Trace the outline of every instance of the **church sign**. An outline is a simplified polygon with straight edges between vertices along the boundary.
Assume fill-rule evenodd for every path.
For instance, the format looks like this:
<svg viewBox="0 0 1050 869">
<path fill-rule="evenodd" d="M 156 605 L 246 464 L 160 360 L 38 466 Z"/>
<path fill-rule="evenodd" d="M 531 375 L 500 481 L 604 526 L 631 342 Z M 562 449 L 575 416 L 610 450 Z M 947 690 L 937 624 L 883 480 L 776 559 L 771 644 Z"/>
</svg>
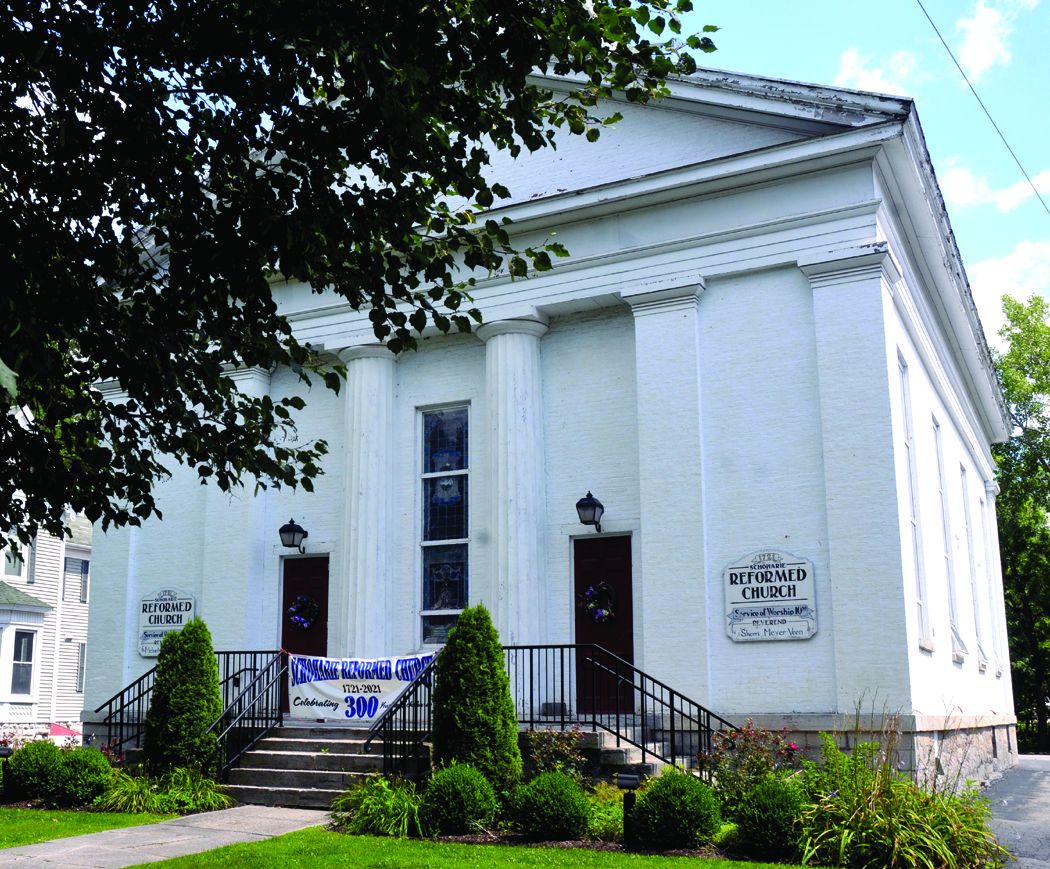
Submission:
<svg viewBox="0 0 1050 869">
<path fill-rule="evenodd" d="M 139 654 L 146 657 L 154 657 L 158 656 L 161 641 L 166 634 L 180 629 L 195 616 L 196 608 L 195 598 L 190 594 L 174 588 L 164 588 L 142 598 L 139 611 Z"/>
<path fill-rule="evenodd" d="M 816 633 L 816 607 L 813 563 L 783 551 L 767 550 L 749 554 L 728 565 L 723 572 L 725 596 L 727 634 L 733 641 L 740 642 L 808 639 Z"/>
</svg>

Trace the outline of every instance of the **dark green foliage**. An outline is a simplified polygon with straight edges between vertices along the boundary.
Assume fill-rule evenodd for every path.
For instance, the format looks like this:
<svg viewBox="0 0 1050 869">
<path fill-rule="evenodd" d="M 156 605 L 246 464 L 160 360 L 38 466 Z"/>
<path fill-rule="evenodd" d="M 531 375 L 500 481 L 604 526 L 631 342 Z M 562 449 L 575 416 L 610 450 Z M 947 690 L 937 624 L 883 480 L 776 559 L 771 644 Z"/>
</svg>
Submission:
<svg viewBox="0 0 1050 869">
<path fill-rule="evenodd" d="M 805 792 L 797 779 L 770 774 L 751 787 L 737 807 L 735 818 L 738 825 L 738 840 L 741 850 L 753 857 L 793 863 L 798 855 L 802 811 L 807 802 Z"/>
<path fill-rule="evenodd" d="M 578 725 L 568 730 L 530 730 L 525 733 L 526 753 L 523 759 L 526 777 L 530 778 L 540 773 L 550 771 L 562 771 L 582 783 L 583 779 L 582 769 L 585 760 L 580 748 L 582 733 Z"/>
<path fill-rule="evenodd" d="M 114 771 L 108 761 L 96 748 L 84 747 L 62 750 L 48 740 L 26 743 L 10 758 L 12 796 L 22 799 L 39 801 L 50 807 L 87 806 L 108 787 Z"/>
<path fill-rule="evenodd" d="M 540 774 L 519 788 L 514 796 L 514 814 L 518 828 L 529 839 L 540 841 L 574 839 L 582 838 L 587 831 L 590 814 L 590 805 L 580 785 L 570 776 L 561 772 L 554 771 Z"/>
<path fill-rule="evenodd" d="M 224 792 L 223 787 L 214 781 L 205 777 L 196 769 L 175 768 L 167 775 L 157 778 L 145 775 L 132 776 L 121 770 L 115 771 L 108 789 L 94 801 L 94 808 L 100 811 L 124 813 L 186 814 L 218 810 L 230 807 L 234 803 Z"/>
<path fill-rule="evenodd" d="M 498 809 L 498 803 L 492 786 L 479 771 L 468 765 L 454 763 L 434 773 L 423 794 L 420 814 L 424 828 L 430 835 L 454 835 L 472 832 L 488 827 L 492 822 Z"/>
<path fill-rule="evenodd" d="M 718 802 L 711 788 L 693 776 L 669 767 L 642 792 L 625 828 L 627 846 L 635 849 L 659 851 L 694 848 L 710 841 L 719 830 L 721 820 Z"/>
<path fill-rule="evenodd" d="M 40 525 L 61 536 L 66 505 L 107 526 L 137 524 L 158 512 L 151 485 L 179 461 L 226 491 L 248 478 L 260 486 L 313 486 L 327 444 L 296 437 L 294 419 L 303 398 L 239 390 L 227 369 L 292 367 L 337 389 L 341 378 L 294 338 L 269 282 L 277 273 L 368 313 L 376 336 L 397 351 L 414 345 L 424 327 L 464 332 L 480 317 L 468 295 L 477 277 L 549 270 L 561 244 L 515 245 L 507 219 L 486 211 L 512 194 L 492 174 L 489 154 L 542 149 L 558 134 L 595 138 L 617 115 L 593 109 L 615 89 L 636 104 L 666 90 L 666 78 L 696 69 L 689 49 L 713 51 L 709 36 L 679 32 L 690 0 L 585 0 L 418 4 L 332 0 L 316 2 L 131 0 L 118 3 L 16 3 L 0 17 L 0 178 L 4 179 L 0 211 L 9 284 L 0 296 L 0 459 L 7 470 L 0 498 L 0 537 L 17 535 L 27 544 Z M 573 94 L 555 91 L 531 76 L 537 71 L 574 76 Z M 92 384 L 111 379 L 129 400 L 111 402 Z"/>
<path fill-rule="evenodd" d="M 895 771 L 887 745 L 860 742 L 849 757 L 839 750 L 830 736 L 822 734 L 821 764 L 806 762 L 803 777 L 811 802 L 803 809 L 800 842 L 804 863 L 875 869 L 915 867 L 944 867 L 948 869 L 978 869 L 1002 865 L 1006 854 L 986 825 L 990 815 L 986 801 L 975 792 L 954 793 L 922 790 L 911 779 Z"/>
<path fill-rule="evenodd" d="M 9 788 L 16 798 L 30 800 L 42 800 L 53 805 L 55 797 L 62 789 L 65 776 L 65 765 L 62 751 L 48 739 L 26 743 L 15 752 L 8 761 L 9 777 Z"/>
<path fill-rule="evenodd" d="M 153 775 L 161 775 L 176 767 L 194 768 L 209 772 L 214 769 L 217 749 L 216 734 L 207 730 L 220 716 L 222 708 L 218 671 L 210 633 L 202 620 L 194 618 L 179 631 L 168 633 L 162 640 L 158 658 L 156 678 L 147 718 L 143 753 L 147 770 Z"/>
<path fill-rule="evenodd" d="M 72 806 L 88 806 L 109 787 L 114 771 L 109 761 L 98 749 L 91 747 L 78 747 L 64 753 L 64 760 L 66 769 L 63 786 L 63 792 L 60 796 L 63 805 Z"/>
<path fill-rule="evenodd" d="M 498 792 L 508 793 L 521 778 L 522 760 L 518 742 L 518 728 L 502 649 L 497 632 L 485 607 L 480 604 L 461 613 L 436 664 L 433 735 L 435 760 L 443 766 L 455 761 L 473 766 L 491 782 Z"/>
<path fill-rule="evenodd" d="M 348 834 L 403 837 L 423 835 L 420 815 L 420 796 L 412 782 L 401 780 L 389 780 L 382 776 L 373 775 L 349 789 L 334 800 L 331 807 L 332 823 Z"/>
<path fill-rule="evenodd" d="M 777 732 L 755 727 L 749 717 L 742 727 L 716 732 L 713 737 L 713 747 L 710 753 L 699 756 L 700 764 L 713 773 L 716 793 L 725 816 L 734 818 L 747 792 L 774 771 L 790 771 L 798 768 L 800 751 L 797 745 L 788 739 L 786 731 Z"/>
</svg>

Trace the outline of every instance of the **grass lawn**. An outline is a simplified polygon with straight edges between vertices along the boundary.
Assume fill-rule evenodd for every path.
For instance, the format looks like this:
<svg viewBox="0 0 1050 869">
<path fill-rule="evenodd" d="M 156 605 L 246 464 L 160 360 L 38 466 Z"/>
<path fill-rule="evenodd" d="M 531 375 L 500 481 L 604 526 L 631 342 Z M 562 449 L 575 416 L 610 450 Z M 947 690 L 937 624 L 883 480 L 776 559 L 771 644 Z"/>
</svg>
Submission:
<svg viewBox="0 0 1050 869">
<path fill-rule="evenodd" d="M 607 869 L 775 869 L 773 864 L 698 859 L 694 857 L 666 857 L 580 849 L 539 848 L 511 846 L 454 844 L 418 840 L 349 836 L 316 827 L 260 842 L 229 846 L 201 854 L 145 865 L 171 867 L 267 867 L 325 869 L 345 869 L 349 866 L 359 869 L 458 869 L 465 866 L 474 869 L 501 869 L 505 867 L 574 867 Z"/>
<path fill-rule="evenodd" d="M 0 807 L 0 849 L 29 844 L 112 829 L 154 823 L 174 816 L 162 815 L 105 813 Z"/>
</svg>

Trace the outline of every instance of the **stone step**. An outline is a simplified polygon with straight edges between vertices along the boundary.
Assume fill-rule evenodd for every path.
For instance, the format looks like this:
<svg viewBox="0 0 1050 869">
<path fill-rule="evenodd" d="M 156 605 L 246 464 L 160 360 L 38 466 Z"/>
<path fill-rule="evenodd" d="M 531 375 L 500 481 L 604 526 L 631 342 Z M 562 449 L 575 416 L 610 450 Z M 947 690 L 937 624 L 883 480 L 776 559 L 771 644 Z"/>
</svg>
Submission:
<svg viewBox="0 0 1050 869">
<path fill-rule="evenodd" d="M 227 783 L 232 786 L 245 785 L 262 788 L 312 790 L 320 789 L 341 792 L 367 775 L 368 771 L 340 770 L 296 770 L 273 768 L 240 766 L 230 770 Z"/>
<path fill-rule="evenodd" d="M 257 750 L 270 751 L 285 751 L 310 753 L 327 752 L 346 754 L 382 754 L 382 743 L 377 741 L 372 744 L 366 752 L 364 739 L 301 739 L 286 736 L 277 730 L 274 735 L 267 736 L 256 744 Z"/>
<path fill-rule="evenodd" d="M 240 763 L 240 768 L 248 769 L 255 768 L 302 770 L 353 771 L 359 772 L 381 771 L 383 764 L 383 752 L 366 754 L 341 752 L 337 751 L 271 750 L 267 748 L 257 747 L 243 756 Z"/>
<path fill-rule="evenodd" d="M 317 788 L 271 787 L 240 784 L 227 786 L 227 792 L 232 798 L 240 803 L 253 805 L 280 806 L 297 808 L 329 809 L 334 799 L 339 796 L 343 790 Z"/>
</svg>

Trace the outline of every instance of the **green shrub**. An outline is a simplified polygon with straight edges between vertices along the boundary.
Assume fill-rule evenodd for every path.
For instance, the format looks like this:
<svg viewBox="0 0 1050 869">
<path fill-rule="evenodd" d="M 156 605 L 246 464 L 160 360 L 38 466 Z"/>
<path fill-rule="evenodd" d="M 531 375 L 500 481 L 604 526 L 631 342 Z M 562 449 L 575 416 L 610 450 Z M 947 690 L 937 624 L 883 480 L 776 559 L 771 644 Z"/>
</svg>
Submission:
<svg viewBox="0 0 1050 869">
<path fill-rule="evenodd" d="M 773 772 L 792 771 L 799 767 L 800 748 L 788 739 L 786 730 L 777 732 L 755 727 L 749 717 L 742 727 L 714 732 L 712 752 L 698 756 L 701 766 L 713 772 L 716 793 L 724 815 L 735 818 L 746 793 Z"/>
<path fill-rule="evenodd" d="M 718 802 L 711 788 L 693 776 L 669 767 L 642 792 L 625 828 L 625 840 L 629 847 L 647 850 L 668 850 L 694 848 L 711 840 L 720 828 L 720 812 Z"/>
<path fill-rule="evenodd" d="M 476 767 L 500 793 L 508 793 L 521 778 L 522 760 L 518 742 L 518 728 L 499 636 L 485 607 L 480 604 L 461 613 L 436 664 L 433 737 L 435 759 L 441 766 L 455 761 Z"/>
<path fill-rule="evenodd" d="M 8 762 L 10 778 L 9 785 L 15 798 L 29 800 L 40 800 L 49 805 L 57 805 L 59 796 L 64 792 L 67 773 L 63 752 L 48 739 L 26 743 L 11 756 Z"/>
<path fill-rule="evenodd" d="M 892 867 L 933 866 L 960 869 L 1002 865 L 1007 855 L 987 826 L 990 813 L 986 802 L 973 790 L 958 794 L 923 790 L 892 767 L 890 747 L 876 743 L 858 743 L 851 756 L 839 751 L 830 735 L 822 734 L 821 764 L 806 763 L 803 777 L 812 802 L 803 810 L 801 839 L 803 862 L 832 864 L 849 867 Z"/>
<path fill-rule="evenodd" d="M 106 757 L 98 749 L 91 747 L 78 747 L 63 753 L 63 760 L 66 768 L 61 790 L 55 795 L 59 804 L 67 806 L 84 806 L 89 805 L 108 788 L 113 776 L 113 769 Z"/>
<path fill-rule="evenodd" d="M 514 811 L 518 828 L 527 838 L 535 840 L 552 840 L 575 839 L 583 837 L 587 830 L 590 813 L 590 806 L 579 784 L 570 776 L 561 772 L 553 771 L 540 774 L 518 789 L 514 801 Z"/>
<path fill-rule="evenodd" d="M 166 634 L 162 640 L 158 657 L 156 679 L 147 716 L 143 751 L 147 772 L 160 776 L 177 767 L 195 768 L 207 771 L 214 770 L 217 753 L 217 734 L 207 731 L 223 711 L 216 660 L 209 631 L 202 620 L 194 618 L 179 631 Z"/>
<path fill-rule="evenodd" d="M 468 765 L 454 763 L 434 773 L 423 794 L 420 812 L 423 827 L 430 835 L 455 835 L 483 829 L 491 824 L 498 809 L 498 803 L 492 786 L 479 771 Z"/>
<path fill-rule="evenodd" d="M 163 777 L 153 777 L 146 775 L 132 776 L 123 770 L 113 770 L 109 786 L 92 804 L 98 811 L 127 813 L 186 814 L 229 808 L 234 802 L 223 792 L 222 786 L 206 777 L 196 769 L 176 768 Z"/>
<path fill-rule="evenodd" d="M 411 781 L 396 780 L 392 781 L 378 775 L 371 775 L 336 798 L 332 803 L 331 812 L 333 823 L 347 833 L 385 836 L 404 837 L 411 835 L 422 835 L 422 826 L 420 820 L 420 797 Z"/>
<path fill-rule="evenodd" d="M 588 822 L 587 838 L 610 842 L 622 841 L 624 825 L 624 791 L 613 785 L 603 782 L 595 784 L 594 793 L 589 795 L 590 811 Z"/>
<path fill-rule="evenodd" d="M 806 795 L 799 780 L 770 774 L 751 788 L 737 807 L 738 842 L 742 850 L 752 856 L 764 859 L 793 862 L 798 855 L 802 812 L 806 802 Z"/>
<path fill-rule="evenodd" d="M 523 759 L 526 778 L 531 778 L 543 772 L 558 771 L 568 774 L 579 782 L 583 782 L 583 773 L 584 757 L 580 749 L 582 734 L 578 724 L 569 730 L 530 730 L 525 733 L 526 753 Z"/>
</svg>

